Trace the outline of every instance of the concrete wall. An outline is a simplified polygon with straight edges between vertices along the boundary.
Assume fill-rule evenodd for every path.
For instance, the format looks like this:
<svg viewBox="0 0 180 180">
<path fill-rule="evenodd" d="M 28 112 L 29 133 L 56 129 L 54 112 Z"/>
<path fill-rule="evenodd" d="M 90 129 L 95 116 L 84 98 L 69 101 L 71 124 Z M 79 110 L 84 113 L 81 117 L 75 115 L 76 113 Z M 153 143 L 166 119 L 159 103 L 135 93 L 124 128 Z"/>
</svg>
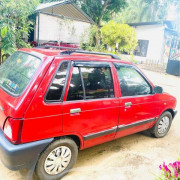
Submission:
<svg viewBox="0 0 180 180">
<path fill-rule="evenodd" d="M 162 25 L 146 25 L 144 26 L 139 26 L 135 27 L 137 34 L 138 40 L 149 40 L 149 44 L 148 48 L 147 55 L 146 57 L 135 56 L 135 59 L 142 61 L 149 60 L 153 60 L 155 62 L 161 63 L 163 61 L 162 56 L 163 58 L 164 48 L 164 26 Z"/>
<path fill-rule="evenodd" d="M 46 42 L 50 40 L 67 42 L 70 43 L 77 43 L 79 44 L 82 38 L 83 35 L 84 37 L 84 42 L 86 42 L 88 38 L 88 31 L 91 24 L 89 23 L 78 21 L 68 19 L 64 19 L 57 17 L 44 14 L 40 14 L 40 27 L 39 31 L 40 33 L 39 40 L 40 38 L 40 43 Z M 36 19 L 35 36 L 35 41 L 37 41 L 37 28 L 38 18 Z"/>
</svg>

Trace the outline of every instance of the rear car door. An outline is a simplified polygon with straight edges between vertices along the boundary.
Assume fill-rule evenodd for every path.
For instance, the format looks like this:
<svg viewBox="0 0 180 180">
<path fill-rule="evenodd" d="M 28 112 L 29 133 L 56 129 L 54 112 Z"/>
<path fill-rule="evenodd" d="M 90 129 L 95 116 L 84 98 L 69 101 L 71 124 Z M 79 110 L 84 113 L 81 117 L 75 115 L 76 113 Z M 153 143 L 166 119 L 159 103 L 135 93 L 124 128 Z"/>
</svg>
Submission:
<svg viewBox="0 0 180 180">
<path fill-rule="evenodd" d="M 142 75 L 140 71 L 133 66 L 131 65 L 127 65 L 119 63 L 114 63 L 115 67 L 116 68 L 120 86 L 121 91 L 120 104 L 120 116 L 117 133 L 116 137 L 119 137 L 137 132 L 150 128 L 153 124 L 156 119 L 157 111 L 155 106 L 154 105 L 154 95 L 152 91 L 152 87 L 151 85 L 146 78 Z"/>
<path fill-rule="evenodd" d="M 67 81 L 68 76 L 70 67 L 70 61 L 61 61 L 63 60 L 57 58 L 53 61 L 44 78 L 25 114 L 22 134 L 22 138 L 24 142 L 28 141 L 34 141 L 40 139 L 44 139 L 52 137 L 57 137 L 61 135 L 62 133 L 62 100 L 64 95 L 65 85 Z M 32 132 L 33 129 L 33 134 Z"/>
<path fill-rule="evenodd" d="M 119 101 L 114 90 L 113 75 L 111 71 L 110 63 L 102 62 L 90 62 L 74 61 L 72 64 L 70 79 L 69 80 L 67 92 L 64 99 L 63 106 L 63 132 L 70 134 L 76 134 L 82 137 L 84 142 L 84 148 L 85 148 L 108 141 L 114 139 L 117 127 L 118 122 L 119 110 Z"/>
</svg>

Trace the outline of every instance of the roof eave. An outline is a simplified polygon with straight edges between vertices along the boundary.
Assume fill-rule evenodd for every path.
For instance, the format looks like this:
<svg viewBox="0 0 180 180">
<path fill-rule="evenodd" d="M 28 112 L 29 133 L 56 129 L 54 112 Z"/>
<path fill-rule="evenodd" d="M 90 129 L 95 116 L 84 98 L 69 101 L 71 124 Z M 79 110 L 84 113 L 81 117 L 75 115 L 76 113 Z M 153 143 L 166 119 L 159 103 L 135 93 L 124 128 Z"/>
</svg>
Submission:
<svg viewBox="0 0 180 180">
<path fill-rule="evenodd" d="M 67 0 L 62 2 L 61 2 L 48 7 L 43 8 L 39 9 L 38 9 L 34 12 L 39 13 L 45 13 L 43 11 L 48 9 L 51 8 L 61 5 L 70 4 L 72 4 L 74 8 L 75 8 L 83 15 L 89 20 L 85 22 L 87 22 L 88 23 L 96 25 L 96 24 L 86 13 L 73 2 L 71 0 Z M 65 17 L 71 19 L 73 18 L 67 17 Z M 51 14 L 54 15 L 56 14 Z M 50 13 L 49 14 L 50 16 Z"/>
<path fill-rule="evenodd" d="M 55 7 L 61 5 L 67 4 L 71 4 L 72 2 L 68 0 L 65 1 L 61 2 L 60 2 L 56 4 L 52 5 L 48 7 L 43 8 L 35 10 L 35 12 L 42 12 L 42 10 L 44 10 Z"/>
</svg>

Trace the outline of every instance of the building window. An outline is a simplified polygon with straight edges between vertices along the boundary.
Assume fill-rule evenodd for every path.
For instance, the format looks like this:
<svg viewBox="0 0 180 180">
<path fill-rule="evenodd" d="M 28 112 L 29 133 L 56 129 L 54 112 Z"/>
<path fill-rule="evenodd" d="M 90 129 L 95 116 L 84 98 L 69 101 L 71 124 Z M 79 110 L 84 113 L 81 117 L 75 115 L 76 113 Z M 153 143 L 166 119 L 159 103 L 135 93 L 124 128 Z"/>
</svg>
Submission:
<svg viewBox="0 0 180 180">
<path fill-rule="evenodd" d="M 149 42 L 149 40 L 138 40 L 138 45 L 135 50 L 134 53 L 134 55 L 144 57 L 148 56 L 147 55 L 148 48 Z"/>
</svg>

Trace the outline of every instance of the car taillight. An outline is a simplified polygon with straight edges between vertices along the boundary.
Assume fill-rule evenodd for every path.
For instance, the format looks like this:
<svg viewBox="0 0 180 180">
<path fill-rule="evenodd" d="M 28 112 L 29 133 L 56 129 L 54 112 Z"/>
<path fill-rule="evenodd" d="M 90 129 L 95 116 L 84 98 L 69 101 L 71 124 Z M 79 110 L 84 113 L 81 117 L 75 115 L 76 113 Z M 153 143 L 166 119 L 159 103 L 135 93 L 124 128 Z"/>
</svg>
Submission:
<svg viewBox="0 0 180 180">
<path fill-rule="evenodd" d="M 23 121 L 22 119 L 18 119 L 8 118 L 5 122 L 4 129 L 4 133 L 7 138 L 14 144 L 18 144 L 21 143 L 21 136 Z"/>
</svg>

